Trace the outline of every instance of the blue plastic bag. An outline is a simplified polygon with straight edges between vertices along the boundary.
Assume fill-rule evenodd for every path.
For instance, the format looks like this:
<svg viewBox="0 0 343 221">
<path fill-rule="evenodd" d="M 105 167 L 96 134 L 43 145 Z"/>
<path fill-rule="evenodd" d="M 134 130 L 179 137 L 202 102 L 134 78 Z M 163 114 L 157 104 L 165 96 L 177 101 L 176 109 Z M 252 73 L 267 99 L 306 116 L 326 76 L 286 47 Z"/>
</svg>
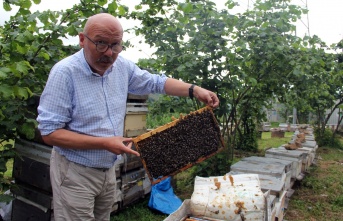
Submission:
<svg viewBox="0 0 343 221">
<path fill-rule="evenodd" d="M 173 189 L 171 185 L 171 177 L 168 177 L 168 178 L 152 186 L 151 192 L 150 199 L 148 204 L 149 208 L 156 210 L 168 215 L 172 213 L 178 209 L 181 206 L 182 202 L 174 193 Z"/>
</svg>

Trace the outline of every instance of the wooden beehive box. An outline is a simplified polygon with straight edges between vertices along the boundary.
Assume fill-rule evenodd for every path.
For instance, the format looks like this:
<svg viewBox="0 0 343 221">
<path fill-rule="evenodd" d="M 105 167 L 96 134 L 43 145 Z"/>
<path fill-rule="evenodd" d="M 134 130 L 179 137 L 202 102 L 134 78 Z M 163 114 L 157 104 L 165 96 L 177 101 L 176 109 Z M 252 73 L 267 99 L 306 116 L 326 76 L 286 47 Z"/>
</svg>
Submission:
<svg viewBox="0 0 343 221">
<path fill-rule="evenodd" d="M 185 116 L 180 116 L 180 118 L 146 133 L 143 134 L 133 139 L 133 141 L 139 153 L 147 173 L 152 184 L 157 183 L 166 178 L 187 169 L 196 164 L 212 156 L 221 150 L 224 146 L 223 138 L 221 136 L 219 127 L 213 113 L 212 108 L 208 107 L 204 107 Z"/>
<path fill-rule="evenodd" d="M 146 102 L 148 98 L 148 96 L 142 96 L 138 95 L 128 94 L 128 97 L 126 107 L 126 112 L 124 124 L 124 136 L 127 137 L 135 137 L 144 133 L 147 131 L 146 126 L 146 118 L 148 111 L 148 106 Z"/>
</svg>

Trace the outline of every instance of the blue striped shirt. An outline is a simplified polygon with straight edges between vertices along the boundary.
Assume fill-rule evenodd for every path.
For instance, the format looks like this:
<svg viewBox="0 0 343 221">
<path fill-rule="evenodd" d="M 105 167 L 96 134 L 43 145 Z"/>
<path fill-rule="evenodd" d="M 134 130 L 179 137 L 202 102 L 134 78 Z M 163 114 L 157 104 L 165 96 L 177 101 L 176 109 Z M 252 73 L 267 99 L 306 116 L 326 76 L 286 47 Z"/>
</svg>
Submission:
<svg viewBox="0 0 343 221">
<path fill-rule="evenodd" d="M 166 75 L 155 75 L 141 69 L 132 62 L 119 55 L 113 66 L 105 72 L 103 76 L 93 73 L 84 57 L 83 48 L 80 51 L 60 61 L 52 68 L 44 90 L 41 96 L 40 101 L 37 120 L 39 124 L 38 127 L 42 135 L 47 135 L 58 129 L 62 128 L 82 134 L 100 137 L 123 136 L 125 114 L 127 97 L 128 93 L 143 95 L 153 93 L 165 93 L 164 89 L 164 85 L 167 79 Z M 54 147 L 60 154 L 65 156 L 69 160 L 86 166 L 100 168 L 109 168 L 113 166 L 117 156 L 109 151 L 96 149 L 85 150 Z"/>
</svg>

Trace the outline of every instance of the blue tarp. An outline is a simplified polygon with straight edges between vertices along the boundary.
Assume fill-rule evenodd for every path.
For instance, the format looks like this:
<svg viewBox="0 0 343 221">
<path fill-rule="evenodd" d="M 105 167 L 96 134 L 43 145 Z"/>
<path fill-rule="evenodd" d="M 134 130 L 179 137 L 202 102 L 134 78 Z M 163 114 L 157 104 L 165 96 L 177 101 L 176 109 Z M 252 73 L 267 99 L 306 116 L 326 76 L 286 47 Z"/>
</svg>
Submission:
<svg viewBox="0 0 343 221">
<path fill-rule="evenodd" d="M 150 199 L 148 204 L 149 208 L 159 211 L 165 214 L 170 214 L 177 210 L 180 206 L 181 206 L 182 202 L 174 193 L 173 189 L 171 185 L 171 177 L 168 177 L 168 178 L 152 186 Z"/>
</svg>

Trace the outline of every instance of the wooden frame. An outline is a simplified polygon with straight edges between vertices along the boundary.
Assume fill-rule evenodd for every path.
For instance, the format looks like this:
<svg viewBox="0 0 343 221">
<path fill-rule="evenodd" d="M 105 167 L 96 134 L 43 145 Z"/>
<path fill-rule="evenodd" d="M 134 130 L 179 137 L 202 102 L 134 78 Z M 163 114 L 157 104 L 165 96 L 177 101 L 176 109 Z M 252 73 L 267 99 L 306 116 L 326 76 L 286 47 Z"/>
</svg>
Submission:
<svg viewBox="0 0 343 221">
<path fill-rule="evenodd" d="M 137 137 L 133 138 L 133 141 L 137 150 L 141 155 L 142 151 L 142 148 L 144 148 L 140 146 L 139 142 L 148 138 L 150 138 L 154 139 L 154 135 L 155 136 L 159 133 L 168 129 L 172 127 L 177 127 L 179 122 L 180 122 L 189 118 L 187 117 L 192 117 L 192 115 L 204 113 L 204 112 L 208 111 L 211 113 L 212 119 L 211 119 L 216 127 L 217 132 L 218 130 L 219 140 L 219 146 L 216 151 L 213 152 L 203 157 L 198 158 L 195 163 L 189 163 L 185 164 L 182 168 L 178 169 L 177 169 L 169 174 L 166 174 L 162 176 L 164 177 L 159 177 L 157 178 L 152 176 L 151 172 L 149 170 L 146 162 L 144 158 L 141 156 L 142 161 L 143 165 L 152 184 L 155 184 L 165 179 L 189 168 L 196 164 L 201 162 L 216 154 L 224 148 L 224 141 L 220 133 L 220 129 L 218 125 L 218 123 L 214 115 L 211 107 L 205 107 L 193 112 L 192 112 L 188 115 L 184 116 L 180 116 L 180 118 L 173 121 L 141 135 Z M 194 130 L 202 130 L 202 128 L 194 128 Z M 169 157 L 173 157 L 175 156 L 171 156 Z"/>
</svg>

